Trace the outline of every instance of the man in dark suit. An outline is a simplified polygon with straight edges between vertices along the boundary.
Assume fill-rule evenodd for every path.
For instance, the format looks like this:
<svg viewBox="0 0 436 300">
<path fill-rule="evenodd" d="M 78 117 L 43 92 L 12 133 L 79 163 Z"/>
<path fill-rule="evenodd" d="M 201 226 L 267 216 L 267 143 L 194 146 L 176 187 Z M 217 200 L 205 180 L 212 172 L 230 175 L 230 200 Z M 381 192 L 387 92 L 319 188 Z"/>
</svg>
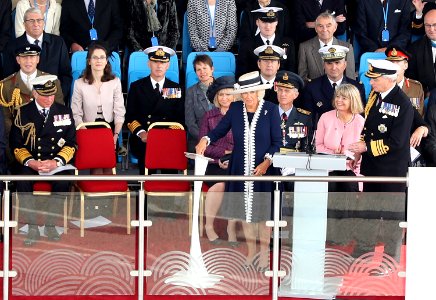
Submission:
<svg viewBox="0 0 436 300">
<path fill-rule="evenodd" d="M 132 83 L 128 95 L 126 114 L 126 120 L 127 126 L 132 135 L 129 140 L 131 152 L 138 158 L 138 166 L 140 174 L 144 174 L 145 151 L 147 139 L 147 134 L 148 128 L 152 123 L 162 121 L 184 123 L 184 101 L 182 95 L 180 86 L 176 83 L 166 78 L 165 74 L 169 67 L 170 57 L 176 54 L 173 49 L 162 46 L 147 47 L 144 52 L 148 54 L 149 60 L 148 65 L 151 71 L 151 75 Z"/>
<path fill-rule="evenodd" d="M 295 53 L 294 44 L 292 40 L 286 37 L 277 34 L 278 16 L 278 12 L 282 9 L 274 7 L 269 7 L 257 10 L 256 10 L 258 18 L 256 21 L 259 31 L 257 35 L 245 40 L 241 40 L 241 45 L 239 49 L 239 54 L 237 62 L 237 74 L 241 75 L 253 71 L 257 70 L 257 57 L 254 53 L 254 50 L 260 46 L 265 45 L 274 45 L 283 49 L 284 51 L 281 62 L 281 68 L 286 70 L 295 71 Z"/>
<path fill-rule="evenodd" d="M 321 57 L 318 52 L 321 47 L 335 45 L 340 45 L 349 48 L 346 58 L 347 63 L 346 76 L 352 79 L 355 79 L 355 63 L 353 49 L 351 44 L 337 39 L 333 36 L 337 28 L 337 23 L 333 15 L 327 12 L 323 12 L 317 17 L 315 23 L 315 29 L 317 36 L 300 44 L 298 55 L 298 73 L 306 82 L 309 80 L 314 79 L 324 74 L 323 62 Z"/>
<path fill-rule="evenodd" d="M 436 41 L 436 9 L 432 9 L 424 15 L 424 27 L 426 35 L 422 38 L 414 42 L 408 49 L 411 55 L 412 55 L 409 61 L 409 66 L 406 75 L 411 78 L 417 80 L 421 83 L 426 94 L 436 87 L 435 57 L 436 53 L 436 44 L 432 41 Z"/>
<path fill-rule="evenodd" d="M 20 108 L 19 118 L 17 117 L 11 130 L 10 141 L 10 147 L 20 165 L 19 175 L 36 175 L 51 172 L 57 168 L 68 164 L 73 158 L 76 148 L 76 131 L 71 109 L 54 102 L 57 89 L 55 82 L 56 75 L 43 75 L 32 80 L 34 101 Z M 29 226 L 27 236 L 24 241 L 24 245 L 31 246 L 39 240 L 40 234 L 38 228 L 37 215 L 38 211 L 46 216 L 44 232 L 48 240 L 57 241 L 61 238 L 55 227 L 56 216 L 60 214 L 63 202 L 66 196 L 61 194 L 69 192 L 69 181 L 51 181 L 52 195 L 46 199 L 46 209 L 40 211 L 33 193 L 33 181 L 17 181 L 17 191 L 20 195 L 20 207 Z M 60 171 L 56 175 L 69 175 L 71 171 Z"/>
<path fill-rule="evenodd" d="M 1 0 L 0 3 L 0 56 L 3 51 L 10 38 L 11 32 L 11 1 L 7 0 Z M 2 73 L 2 61 L 0 58 L 0 79 L 7 75 Z"/>
<path fill-rule="evenodd" d="M 366 176 L 391 176 L 406 177 L 411 158 L 410 155 L 410 135 L 414 114 L 412 105 L 409 99 L 396 84 L 398 65 L 386 60 L 368 60 L 369 68 L 365 75 L 371 79 L 370 82 L 372 89 L 368 102 L 365 108 L 365 126 L 362 132 L 363 141 L 358 142 L 349 146 L 349 150 L 356 153 L 356 162 L 360 153 L 362 156 L 361 173 Z M 406 183 L 364 183 L 363 188 L 363 192 L 405 192 L 406 187 Z"/>
<path fill-rule="evenodd" d="M 239 30 L 239 37 L 240 41 L 245 41 L 253 38 L 258 32 L 258 28 L 257 21 L 259 14 L 256 10 L 263 8 L 270 8 L 274 7 L 283 9 L 277 12 L 278 23 L 276 33 L 280 36 L 289 36 L 293 33 L 292 26 L 288 8 L 277 0 L 266 1 L 264 0 L 253 0 L 250 2 L 247 1 L 245 9 L 242 11 Z"/>
<path fill-rule="evenodd" d="M 64 0 L 62 3 L 62 10 L 60 28 L 60 32 L 71 52 L 82 51 L 86 49 L 93 39 L 105 42 L 111 51 L 117 50 L 123 36 L 123 23 L 121 17 L 118 0 Z"/>
<path fill-rule="evenodd" d="M 363 85 L 345 76 L 344 73 L 347 67 L 346 56 L 349 51 L 349 48 L 338 45 L 331 46 L 327 46 L 318 50 L 324 62 L 325 75 L 323 75 L 313 80 L 307 84 L 303 92 L 302 98 L 298 100 L 298 105 L 303 108 L 312 112 L 313 123 L 315 128 L 316 128 L 319 118 L 323 113 L 333 109 L 332 102 L 334 94 L 335 88 L 341 84 L 346 83 L 352 84 L 358 88 L 363 102 L 365 98 L 365 95 Z"/>
<path fill-rule="evenodd" d="M 406 47 L 410 40 L 411 25 L 410 14 L 410 0 L 366 0 L 364 1 L 358 1 L 356 27 L 354 31 L 363 53 L 366 52 L 384 52 L 387 46 L 394 44 L 402 47 Z"/>
<path fill-rule="evenodd" d="M 298 42 L 304 42 L 316 36 L 315 25 L 315 20 L 320 13 L 328 11 L 333 14 L 338 24 L 338 27 L 336 31 L 336 36 L 345 33 L 346 28 L 345 7 L 344 0 L 297 0 L 295 3 L 295 19 Z"/>
<path fill-rule="evenodd" d="M 14 40 L 10 41 L 4 54 L 4 74 L 9 75 L 19 70 L 20 68 L 15 59 L 15 49 L 28 44 L 33 44 L 39 46 L 41 50 L 39 57 L 38 69 L 42 71 L 53 75 L 57 75 L 61 83 L 65 105 L 69 104 L 69 98 L 72 80 L 71 69 L 71 65 L 67 48 L 65 43 L 61 37 L 44 32 L 44 16 L 38 8 L 30 8 L 25 12 L 24 19 L 25 33 Z"/>
</svg>

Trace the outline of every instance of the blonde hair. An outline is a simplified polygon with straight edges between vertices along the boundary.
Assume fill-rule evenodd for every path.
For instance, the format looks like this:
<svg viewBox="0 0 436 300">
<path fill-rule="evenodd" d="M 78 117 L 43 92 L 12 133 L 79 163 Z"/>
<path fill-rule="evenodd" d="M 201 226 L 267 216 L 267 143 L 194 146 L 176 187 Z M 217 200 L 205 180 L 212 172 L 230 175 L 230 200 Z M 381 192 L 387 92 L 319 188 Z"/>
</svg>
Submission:
<svg viewBox="0 0 436 300">
<path fill-rule="evenodd" d="M 364 109 L 363 108 L 361 97 L 359 90 L 353 85 L 351 84 L 341 84 L 336 88 L 333 99 L 332 104 L 335 109 L 336 109 L 335 100 L 336 97 L 341 96 L 345 98 L 350 99 L 350 108 L 352 113 L 354 114 L 358 114 L 362 113 Z"/>
<path fill-rule="evenodd" d="M 213 100 L 213 104 L 218 108 L 221 108 L 221 104 L 220 106 L 218 99 L 218 94 L 222 91 L 224 91 L 229 92 L 234 90 L 231 88 L 223 88 L 225 89 L 221 89 L 217 91 Z M 235 97 L 233 94 L 233 101 L 235 101 Z"/>
</svg>

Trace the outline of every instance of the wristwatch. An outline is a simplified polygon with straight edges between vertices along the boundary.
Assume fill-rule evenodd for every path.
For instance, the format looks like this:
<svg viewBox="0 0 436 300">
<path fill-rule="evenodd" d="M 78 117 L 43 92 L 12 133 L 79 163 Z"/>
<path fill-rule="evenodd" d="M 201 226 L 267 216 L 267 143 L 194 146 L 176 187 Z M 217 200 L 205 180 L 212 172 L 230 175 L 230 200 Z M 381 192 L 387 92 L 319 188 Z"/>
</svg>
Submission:
<svg viewBox="0 0 436 300">
<path fill-rule="evenodd" d="M 62 163 L 58 160 L 56 160 L 56 166 L 58 167 L 62 166 Z"/>
</svg>

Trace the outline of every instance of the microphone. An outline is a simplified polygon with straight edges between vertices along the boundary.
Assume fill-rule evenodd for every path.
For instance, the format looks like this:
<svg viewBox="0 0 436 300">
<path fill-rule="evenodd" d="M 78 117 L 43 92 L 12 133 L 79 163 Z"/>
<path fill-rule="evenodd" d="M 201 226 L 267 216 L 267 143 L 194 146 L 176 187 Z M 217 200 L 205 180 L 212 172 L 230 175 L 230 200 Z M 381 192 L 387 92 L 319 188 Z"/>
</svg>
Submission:
<svg viewBox="0 0 436 300">
<path fill-rule="evenodd" d="M 314 154 L 316 153 L 315 140 L 316 130 L 314 130 L 311 142 L 309 144 L 309 135 L 306 136 L 306 153 L 310 155 Z"/>
</svg>

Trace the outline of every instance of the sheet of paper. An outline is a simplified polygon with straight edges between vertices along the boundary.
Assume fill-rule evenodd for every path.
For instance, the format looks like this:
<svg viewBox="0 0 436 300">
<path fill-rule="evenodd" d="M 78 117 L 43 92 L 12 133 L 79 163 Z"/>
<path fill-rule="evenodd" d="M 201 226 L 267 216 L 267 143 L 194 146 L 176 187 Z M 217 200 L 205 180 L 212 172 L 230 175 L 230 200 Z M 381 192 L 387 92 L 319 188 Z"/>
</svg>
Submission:
<svg viewBox="0 0 436 300">
<path fill-rule="evenodd" d="M 84 226 L 84 228 L 93 228 L 107 225 L 111 223 L 112 222 L 108 219 L 102 216 L 100 216 L 90 219 L 85 219 Z M 71 223 L 78 227 L 80 227 L 80 221 L 78 220 L 74 220 L 76 221 L 71 221 Z"/>
<path fill-rule="evenodd" d="M 54 169 L 50 172 L 39 172 L 39 175 L 52 175 L 62 171 L 69 170 L 75 170 L 76 168 L 76 167 L 70 164 L 66 164 L 65 166 L 61 166 Z"/>
</svg>

